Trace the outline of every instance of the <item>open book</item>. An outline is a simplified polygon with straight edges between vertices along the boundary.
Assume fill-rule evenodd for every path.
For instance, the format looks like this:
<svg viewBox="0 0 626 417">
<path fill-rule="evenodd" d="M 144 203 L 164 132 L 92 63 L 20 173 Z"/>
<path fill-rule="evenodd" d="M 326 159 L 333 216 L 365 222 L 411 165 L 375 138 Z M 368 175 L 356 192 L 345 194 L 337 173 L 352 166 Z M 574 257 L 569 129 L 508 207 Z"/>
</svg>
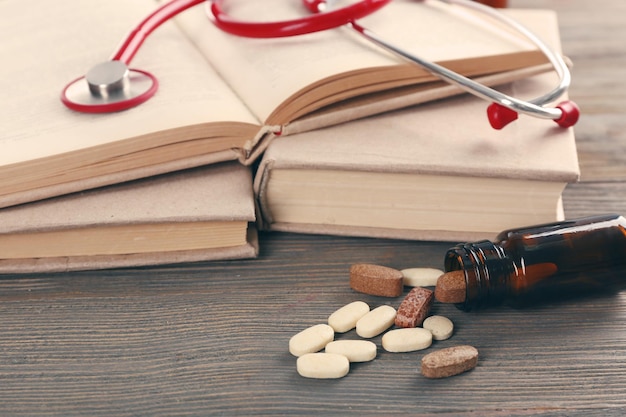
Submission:
<svg viewBox="0 0 626 417">
<path fill-rule="evenodd" d="M 254 224 L 255 211 L 250 168 L 231 161 L 82 192 L 8 208 L 0 209 L 0 273 L 31 273 L 138 266 L 223 259 L 251 258 L 256 256 L 258 246 Z"/>
<path fill-rule="evenodd" d="M 91 66 L 106 60 L 127 32 L 157 6 L 153 0 L 92 0 L 89 4 L 76 0 L 62 2 L 5 0 L 0 3 L 0 13 L 7 18 L 0 27 L 2 56 L 8 57 L 0 68 L 2 133 L 0 143 L 0 207 L 216 162 L 237 159 L 246 164 L 254 160 L 274 136 L 315 129 L 457 93 L 457 89 L 434 79 L 431 75 L 373 46 L 345 27 L 290 39 L 245 39 L 223 33 L 209 22 L 202 6 L 191 9 L 156 30 L 146 41 L 130 66 L 155 73 L 161 84 L 156 96 L 137 108 L 114 114 L 79 114 L 64 107 L 58 99 L 62 88 L 70 81 L 86 73 Z M 528 42 L 452 6 L 437 3 L 396 0 L 361 23 L 415 53 L 496 85 L 546 68 L 544 57 Z M 267 1 L 246 1 L 233 7 L 238 18 L 277 19 L 304 13 L 297 1 Z"/>
<path fill-rule="evenodd" d="M 561 195 L 565 185 L 578 179 L 579 169 L 573 129 L 561 129 L 553 121 L 523 116 L 502 131 L 494 131 L 483 121 L 485 103 L 473 97 L 463 96 L 422 105 L 417 109 L 406 109 L 274 140 L 263 155 L 254 181 L 262 227 L 269 230 L 413 239 L 462 241 L 493 238 L 503 229 L 554 221 L 563 219 Z M 514 82 L 502 90 L 517 97 L 529 99 L 542 95 L 558 82 L 556 75 L 547 73 Z M 555 13 L 549 11 L 531 10 L 520 15 L 552 45 L 559 48 L 558 29 Z"/>
</svg>

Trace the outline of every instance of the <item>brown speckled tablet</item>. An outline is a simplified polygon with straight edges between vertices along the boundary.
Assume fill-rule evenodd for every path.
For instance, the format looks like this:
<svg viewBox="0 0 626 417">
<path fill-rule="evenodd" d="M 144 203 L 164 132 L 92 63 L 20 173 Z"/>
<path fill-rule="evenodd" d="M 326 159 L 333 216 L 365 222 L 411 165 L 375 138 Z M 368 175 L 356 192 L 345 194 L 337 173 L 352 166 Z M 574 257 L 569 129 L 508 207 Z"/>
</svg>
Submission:
<svg viewBox="0 0 626 417">
<path fill-rule="evenodd" d="M 437 283 L 435 290 L 435 297 L 439 302 L 448 303 L 464 303 L 466 296 L 466 284 L 464 271 L 460 270 L 455 270 L 444 274 L 439 277 Z"/>
<path fill-rule="evenodd" d="M 373 295 L 389 297 L 397 297 L 401 295 L 403 290 L 403 274 L 398 270 L 383 266 L 371 264 L 353 264 L 350 269 L 350 285 L 352 289 L 359 292 Z"/>
<path fill-rule="evenodd" d="M 459 374 L 470 370 L 477 366 L 478 358 L 478 350 L 472 346 L 466 345 L 461 345 L 435 351 L 424 356 L 421 362 L 421 373 L 428 378 L 443 378 Z"/>
<path fill-rule="evenodd" d="M 397 310 L 395 321 L 395 325 L 399 327 L 408 328 L 415 327 L 421 325 L 424 320 L 428 315 L 434 300 L 434 295 L 432 290 L 420 287 L 414 287 L 406 296 Z"/>
</svg>

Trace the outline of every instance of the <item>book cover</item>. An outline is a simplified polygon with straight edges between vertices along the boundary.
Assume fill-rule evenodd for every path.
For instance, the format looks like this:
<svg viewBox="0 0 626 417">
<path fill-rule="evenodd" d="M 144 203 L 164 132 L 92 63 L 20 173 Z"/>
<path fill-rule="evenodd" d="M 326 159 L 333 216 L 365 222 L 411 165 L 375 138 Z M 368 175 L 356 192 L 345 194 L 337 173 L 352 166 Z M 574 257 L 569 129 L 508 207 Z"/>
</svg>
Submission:
<svg viewBox="0 0 626 417">
<path fill-rule="evenodd" d="M 100 269 L 256 257 L 258 250 L 255 223 L 255 209 L 250 168 L 235 162 L 226 162 L 206 167 L 202 167 L 53 198 L 0 210 L 0 273 L 54 272 L 91 269 Z"/>
</svg>

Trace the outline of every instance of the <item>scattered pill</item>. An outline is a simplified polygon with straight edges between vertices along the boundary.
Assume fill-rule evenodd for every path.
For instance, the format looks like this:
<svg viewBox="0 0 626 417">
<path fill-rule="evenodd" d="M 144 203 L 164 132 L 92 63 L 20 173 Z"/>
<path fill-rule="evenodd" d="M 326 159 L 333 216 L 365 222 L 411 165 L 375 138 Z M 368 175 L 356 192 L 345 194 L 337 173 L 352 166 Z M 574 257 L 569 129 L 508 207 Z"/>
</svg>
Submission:
<svg viewBox="0 0 626 417">
<path fill-rule="evenodd" d="M 365 340 L 337 340 L 326 345 L 325 352 L 339 354 L 347 357 L 350 362 L 366 362 L 374 360 L 377 354 L 377 348 L 375 343 Z"/>
<path fill-rule="evenodd" d="M 356 327 L 356 322 L 371 310 L 368 304 L 362 301 L 355 301 L 344 306 L 337 310 L 328 317 L 328 324 L 333 328 L 335 332 L 344 333 Z"/>
<path fill-rule="evenodd" d="M 323 349 L 326 345 L 334 339 L 334 331 L 332 327 L 326 324 L 319 324 L 310 327 L 298 333 L 290 338 L 289 343 L 289 350 L 291 354 L 298 357 L 308 353 L 318 352 Z"/>
<path fill-rule="evenodd" d="M 433 303 L 434 296 L 432 291 L 428 289 L 420 287 L 414 287 L 406 296 L 399 307 L 395 319 L 396 326 L 406 328 L 415 327 L 421 325 L 425 318 L 427 317 Z"/>
<path fill-rule="evenodd" d="M 297 372 L 302 376 L 307 378 L 324 379 L 333 379 L 340 378 L 348 374 L 349 370 L 349 362 L 348 358 L 342 355 L 333 353 L 308 353 L 297 358 Z"/>
<path fill-rule="evenodd" d="M 422 328 L 404 328 L 400 329 L 395 329 L 385 333 L 382 338 L 382 345 L 385 350 L 389 352 L 410 352 L 425 349 L 431 346 L 433 337 L 431 332 L 429 330 Z"/>
<path fill-rule="evenodd" d="M 401 270 L 401 272 L 403 275 L 403 283 L 405 286 L 416 287 L 433 287 L 437 285 L 437 280 L 444 272 L 438 269 L 432 268 L 410 268 Z"/>
<path fill-rule="evenodd" d="M 454 326 L 452 321 L 446 317 L 437 315 L 426 318 L 421 326 L 431 332 L 434 340 L 445 340 L 451 337 L 454 329 Z"/>
<path fill-rule="evenodd" d="M 372 310 L 361 318 L 356 325 L 356 331 L 358 335 L 364 338 L 370 338 L 378 335 L 386 330 L 393 325 L 396 314 L 396 310 L 392 307 L 387 305 L 383 305 Z"/>
<path fill-rule="evenodd" d="M 456 346 L 435 351 L 424 356 L 421 362 L 421 373 L 428 378 L 443 378 L 459 374 L 470 370 L 477 366 L 478 358 L 478 352 L 476 348 L 468 345 Z"/>
<path fill-rule="evenodd" d="M 373 295 L 389 297 L 397 297 L 401 295 L 403 291 L 403 274 L 398 270 L 383 266 L 371 264 L 356 264 L 351 266 L 350 271 L 350 285 L 352 289 L 359 292 Z"/>
<path fill-rule="evenodd" d="M 460 270 L 444 273 L 438 280 L 435 290 L 435 298 L 442 303 L 464 303 L 466 296 L 466 284 L 464 271 Z"/>
</svg>

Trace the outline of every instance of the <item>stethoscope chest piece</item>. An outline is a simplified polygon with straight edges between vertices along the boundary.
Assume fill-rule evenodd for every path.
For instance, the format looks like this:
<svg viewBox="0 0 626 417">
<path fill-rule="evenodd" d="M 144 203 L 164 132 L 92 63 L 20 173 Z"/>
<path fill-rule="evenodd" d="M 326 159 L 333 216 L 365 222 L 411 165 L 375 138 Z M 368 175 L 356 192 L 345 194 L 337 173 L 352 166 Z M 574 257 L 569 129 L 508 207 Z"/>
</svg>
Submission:
<svg viewBox="0 0 626 417">
<path fill-rule="evenodd" d="M 158 81 L 153 75 L 145 71 L 130 69 L 122 61 L 112 60 L 94 66 L 86 75 L 69 83 L 62 92 L 61 99 L 65 105 L 71 109 L 88 113 L 96 113 L 122 111 L 141 104 L 153 96 L 158 88 Z"/>
</svg>

